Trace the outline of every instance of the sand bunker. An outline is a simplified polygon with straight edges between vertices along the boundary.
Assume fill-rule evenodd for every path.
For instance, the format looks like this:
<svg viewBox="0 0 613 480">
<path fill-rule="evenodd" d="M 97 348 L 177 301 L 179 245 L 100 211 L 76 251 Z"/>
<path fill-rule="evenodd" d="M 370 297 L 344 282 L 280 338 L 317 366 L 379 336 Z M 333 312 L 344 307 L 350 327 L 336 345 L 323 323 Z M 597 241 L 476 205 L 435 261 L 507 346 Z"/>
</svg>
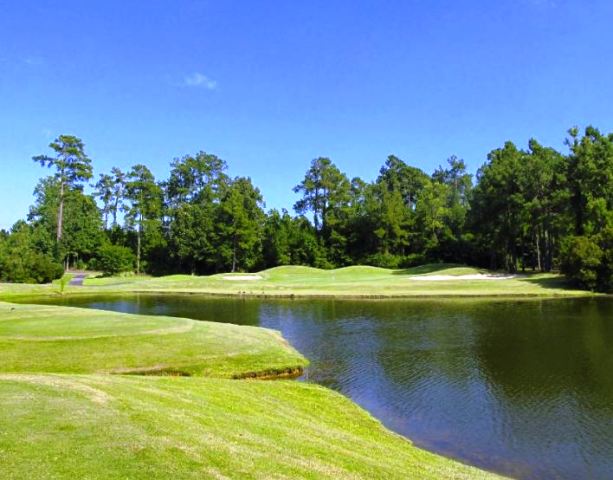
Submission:
<svg viewBox="0 0 613 480">
<path fill-rule="evenodd" d="M 229 275 L 223 277 L 222 276 L 223 280 L 238 281 L 246 281 L 261 280 L 263 277 L 259 275 Z"/>
<path fill-rule="evenodd" d="M 410 277 L 411 280 L 426 281 L 450 281 L 473 280 L 505 280 L 517 278 L 517 275 L 501 274 L 500 275 L 494 274 L 468 274 L 464 275 L 432 275 L 416 276 Z"/>
</svg>

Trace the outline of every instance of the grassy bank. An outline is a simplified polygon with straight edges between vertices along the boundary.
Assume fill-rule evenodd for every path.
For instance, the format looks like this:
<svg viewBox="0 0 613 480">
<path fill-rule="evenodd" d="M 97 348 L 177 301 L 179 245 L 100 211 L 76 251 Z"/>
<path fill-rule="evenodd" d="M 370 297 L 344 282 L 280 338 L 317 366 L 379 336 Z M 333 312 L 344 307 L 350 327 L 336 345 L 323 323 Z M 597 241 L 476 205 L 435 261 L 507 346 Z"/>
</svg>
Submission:
<svg viewBox="0 0 613 480">
<path fill-rule="evenodd" d="M 0 436 L 0 478 L 88 478 L 92 479 L 213 478 L 378 478 L 455 479 L 494 478 L 489 474 L 418 449 L 402 438 L 389 432 L 364 411 L 340 395 L 319 386 L 295 382 L 240 381 L 197 378 L 0 374 L 0 425 L 11 425 Z"/>
<path fill-rule="evenodd" d="M 12 479 L 33 478 L 147 479 L 158 478 L 386 478 L 453 479 L 495 478 L 490 474 L 414 447 L 409 441 L 386 430 L 377 420 L 341 395 L 320 386 L 292 381 L 229 380 L 253 371 L 274 371 L 306 365 L 306 360 L 271 330 L 162 317 L 139 316 L 61 307 L 46 307 L 0 303 L 0 427 L 0 478 Z M 108 375 L 135 371 L 154 375 Z M 160 375 L 179 372 L 194 376 L 184 377 Z"/>
<path fill-rule="evenodd" d="M 322 270 L 308 267 L 292 266 L 279 267 L 252 274 L 222 274 L 206 276 L 174 275 L 154 278 L 148 277 L 126 277 L 88 278 L 83 287 L 66 286 L 64 294 L 77 294 L 150 292 L 163 293 L 194 293 L 228 295 L 277 296 L 318 296 L 391 298 L 396 297 L 450 297 L 507 296 L 511 297 L 530 296 L 540 297 L 593 295 L 591 292 L 571 288 L 562 276 L 555 274 L 542 274 L 522 275 L 503 279 L 473 278 L 480 275 L 497 275 L 493 273 L 468 267 L 434 264 L 402 270 L 394 270 L 362 266 L 349 267 L 333 270 Z M 59 293 L 57 286 L 35 286 L 0 284 L 0 298 L 7 299 L 43 295 L 55 295 Z M 433 278 L 437 281 L 426 281 Z"/>
<path fill-rule="evenodd" d="M 116 373 L 125 373 L 174 374 L 222 377 L 246 376 L 296 370 L 308 364 L 306 359 L 285 342 L 277 332 L 261 328 L 156 316 L 140 316 L 95 310 L 71 308 L 0 303 L 0 370 L 6 372 Z"/>
</svg>

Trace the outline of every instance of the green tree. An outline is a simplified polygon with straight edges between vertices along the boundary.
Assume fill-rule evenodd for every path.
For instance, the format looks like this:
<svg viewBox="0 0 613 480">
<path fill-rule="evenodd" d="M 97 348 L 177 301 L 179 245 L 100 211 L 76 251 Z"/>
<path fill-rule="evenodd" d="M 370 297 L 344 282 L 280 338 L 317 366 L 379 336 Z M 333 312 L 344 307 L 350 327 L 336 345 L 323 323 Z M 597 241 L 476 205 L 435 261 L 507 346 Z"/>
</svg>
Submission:
<svg viewBox="0 0 613 480">
<path fill-rule="evenodd" d="M 437 182 L 428 182 L 420 192 L 416 205 L 416 223 L 421 239 L 422 252 L 428 254 L 432 252 L 437 252 L 441 240 L 446 236 L 450 235 L 450 231 L 448 219 L 450 214 L 449 201 L 451 187 L 445 184 Z"/>
<path fill-rule="evenodd" d="M 473 192 L 471 207 L 471 223 L 473 231 L 477 234 L 480 246 L 488 255 L 490 259 L 489 266 L 494 269 L 502 267 L 509 271 L 516 271 L 519 257 L 518 246 L 521 235 L 521 221 L 524 205 L 524 198 L 521 191 L 521 175 L 524 159 L 524 152 L 520 151 L 512 142 L 506 142 L 503 148 L 494 150 L 488 154 L 488 162 L 480 168 L 477 174 L 478 183 Z"/>
<path fill-rule="evenodd" d="M 230 184 L 222 198 L 219 206 L 217 223 L 218 241 L 217 251 L 219 266 L 222 268 L 231 266 L 231 271 L 234 272 L 238 269 L 251 269 L 261 261 L 261 234 L 264 222 L 263 201 L 260 191 L 254 186 L 249 178 L 237 177 Z"/>
<path fill-rule="evenodd" d="M 100 199 L 103 205 L 101 210 L 103 215 L 103 222 L 106 230 L 108 227 L 108 219 L 112 208 L 113 192 L 114 182 L 113 177 L 107 174 L 100 174 L 98 182 L 94 186 L 95 190 L 94 195 Z"/>
<path fill-rule="evenodd" d="M 569 130 L 570 138 L 566 141 L 570 148 L 567 176 L 570 195 L 570 204 L 574 222 L 574 235 L 596 234 L 608 226 L 613 224 L 613 134 L 603 135 L 595 128 L 588 126 L 580 139 L 577 127 Z"/>
<path fill-rule="evenodd" d="M 313 160 L 302 182 L 292 190 L 296 193 L 302 193 L 302 198 L 295 203 L 294 208 L 298 214 L 312 213 L 316 233 L 329 254 L 329 259 L 336 265 L 347 263 L 348 258 L 346 254 L 348 237 L 347 232 L 349 209 L 349 204 L 351 197 L 351 186 L 347 177 L 328 158 L 320 157 Z"/>
<path fill-rule="evenodd" d="M 577 282 L 581 286 L 593 290 L 597 289 L 599 285 L 598 270 L 602 262 L 604 253 L 598 244 L 594 239 L 584 236 L 570 236 L 565 239 L 562 252 L 562 270 L 568 277 Z"/>
<path fill-rule="evenodd" d="M 349 202 L 350 184 L 346 176 L 328 158 L 320 157 L 313 160 L 301 183 L 293 188 L 293 192 L 302 194 L 302 198 L 296 202 L 294 208 L 298 214 L 312 213 L 316 231 L 326 231 L 329 227 L 328 223 L 331 218 L 330 213 Z"/>
<path fill-rule="evenodd" d="M 62 242 L 58 244 L 54 242 L 57 214 L 61 192 L 60 180 L 55 177 L 45 177 L 39 182 L 34 191 L 35 201 L 30 210 L 28 218 L 36 228 L 38 245 L 40 250 L 45 253 L 52 253 L 58 258 L 64 259 L 67 266 L 71 263 L 76 264 L 78 260 L 87 261 L 93 257 L 103 241 L 102 221 L 100 212 L 92 196 L 86 195 L 78 188 L 72 188 L 64 191 L 64 219 Z"/>
<path fill-rule="evenodd" d="M 381 187 L 380 183 L 370 187 L 374 190 L 376 197 L 376 212 L 371 211 L 374 217 L 373 223 L 377 226 L 372 232 L 379 239 L 379 253 L 400 255 L 404 255 L 405 249 L 409 244 L 409 240 L 411 221 L 410 211 L 405 204 L 402 194 L 399 190 L 390 190 Z"/>
<path fill-rule="evenodd" d="M 110 276 L 125 272 L 130 272 L 134 270 L 135 257 L 131 249 L 127 247 L 107 244 L 100 248 L 97 254 L 95 265 L 96 268 L 102 271 L 104 275 Z"/>
<path fill-rule="evenodd" d="M 104 226 L 108 230 L 108 224 L 109 216 L 112 216 L 112 222 L 111 227 L 117 228 L 117 215 L 124 201 L 125 189 L 125 175 L 118 167 L 113 167 L 110 174 L 100 174 L 99 179 L 94 187 L 95 189 L 94 195 L 100 199 L 103 205 L 102 209 Z"/>
<path fill-rule="evenodd" d="M 55 260 L 51 254 L 42 252 L 38 245 L 36 228 L 23 221 L 18 221 L 12 228 L 10 233 L 4 231 L 0 237 L 0 281 L 23 283 L 47 283 L 62 276 L 64 270 L 61 264 Z"/>
<path fill-rule="evenodd" d="M 193 156 L 188 155 L 174 160 L 171 164 L 171 170 L 170 177 L 167 183 L 166 190 L 170 205 L 176 207 L 184 203 L 192 203 L 201 199 L 210 200 L 219 196 L 221 190 L 228 182 L 228 178 L 224 171 L 228 168 L 226 162 L 216 156 L 201 151 Z"/>
<path fill-rule="evenodd" d="M 126 214 L 126 227 L 136 232 L 136 271 L 138 275 L 142 270 L 143 249 L 147 255 L 157 246 L 162 243 L 161 223 L 162 209 L 162 190 L 156 182 L 152 173 L 145 165 L 139 164 L 134 166 L 127 174 L 126 191 L 125 197 L 128 203 Z"/>
<path fill-rule="evenodd" d="M 566 160 L 560 153 L 551 148 L 544 147 L 532 138 L 529 142 L 529 150 L 524 155 L 520 180 L 520 188 L 523 198 L 522 233 L 521 242 L 525 263 L 539 270 L 550 271 L 553 267 L 553 262 L 559 251 L 560 238 L 568 231 L 568 219 L 566 215 L 566 206 L 568 202 L 568 194 L 566 186 L 565 166 Z"/>
<path fill-rule="evenodd" d="M 81 187 L 81 182 L 88 180 L 92 177 L 92 172 L 91 161 L 86 155 L 84 151 L 84 145 L 81 139 L 70 135 L 61 135 L 48 146 L 54 151 L 55 156 L 41 155 L 33 157 L 34 161 L 49 168 L 53 167 L 56 171 L 54 177 L 58 180 L 59 188 L 57 218 L 56 239 L 59 244 L 63 235 L 64 211 L 64 205 L 66 194 L 68 190 Z"/>
<path fill-rule="evenodd" d="M 216 220 L 220 202 L 228 187 L 229 180 L 225 172 L 227 163 L 213 155 L 200 152 L 194 156 L 186 156 L 173 162 L 170 177 L 166 187 L 166 193 L 170 216 L 169 235 L 171 253 L 182 269 L 187 269 L 193 274 L 207 272 L 216 269 Z"/>
<path fill-rule="evenodd" d="M 448 215 L 448 226 L 453 234 L 456 238 L 460 236 L 464 228 L 464 224 L 469 206 L 470 195 L 472 190 L 472 175 L 467 173 L 467 167 L 463 159 L 459 159 L 455 156 L 451 156 L 447 161 L 447 168 L 440 167 L 432 174 L 432 181 L 448 186 L 448 195 L 446 204 L 449 210 Z"/>
<path fill-rule="evenodd" d="M 292 220 L 286 209 L 281 212 L 273 208 L 266 216 L 263 231 L 263 242 L 262 246 L 264 267 L 269 268 L 281 265 L 287 265 L 291 264 L 292 254 L 292 246 L 290 242 L 292 226 Z"/>
<path fill-rule="evenodd" d="M 415 167 L 410 166 L 394 155 L 390 155 L 381 169 L 379 176 L 375 182 L 381 185 L 384 185 L 389 192 L 395 191 L 399 192 L 402 197 L 405 204 L 409 209 L 414 210 L 416 206 L 417 197 L 419 193 L 429 181 L 429 176 L 421 170 Z"/>
</svg>

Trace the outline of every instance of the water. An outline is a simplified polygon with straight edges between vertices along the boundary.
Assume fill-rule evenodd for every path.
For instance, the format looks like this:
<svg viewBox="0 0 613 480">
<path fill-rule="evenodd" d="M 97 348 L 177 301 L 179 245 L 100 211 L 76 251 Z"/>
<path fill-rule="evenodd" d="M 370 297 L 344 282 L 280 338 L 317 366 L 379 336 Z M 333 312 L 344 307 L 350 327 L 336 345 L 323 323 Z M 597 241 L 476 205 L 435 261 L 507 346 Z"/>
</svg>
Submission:
<svg viewBox="0 0 613 480">
<path fill-rule="evenodd" d="M 503 474 L 526 479 L 613 479 L 613 299 L 595 299 L 504 301 L 409 300 L 397 301 L 232 299 L 197 296 L 133 296 L 61 299 L 61 304 L 136 313 L 159 314 L 275 328 L 312 361 L 307 379 L 340 391 L 371 412 L 388 427 L 408 437 L 420 446 Z"/>
</svg>

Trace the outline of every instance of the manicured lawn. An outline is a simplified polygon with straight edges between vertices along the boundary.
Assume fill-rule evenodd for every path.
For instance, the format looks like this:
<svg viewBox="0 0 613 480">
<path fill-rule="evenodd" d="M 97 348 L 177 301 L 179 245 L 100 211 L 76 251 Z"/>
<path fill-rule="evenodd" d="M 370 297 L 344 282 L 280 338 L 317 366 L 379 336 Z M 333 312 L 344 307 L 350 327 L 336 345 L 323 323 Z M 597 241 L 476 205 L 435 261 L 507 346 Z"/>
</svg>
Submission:
<svg viewBox="0 0 613 480">
<path fill-rule="evenodd" d="M 86 280 L 86 286 L 93 290 L 98 288 L 107 292 L 131 292 L 135 291 L 172 292 L 284 296 L 404 297 L 443 296 L 565 296 L 591 295 L 587 292 L 570 288 L 562 276 L 551 274 L 536 274 L 501 280 L 475 279 L 464 279 L 461 275 L 482 274 L 489 272 L 469 267 L 444 265 L 428 265 L 402 270 L 392 270 L 373 267 L 355 266 L 332 270 L 323 270 L 307 267 L 292 266 L 278 267 L 254 274 L 251 280 L 231 280 L 232 275 L 226 274 L 203 276 L 176 275 L 138 280 L 104 278 L 100 279 L 95 278 Z M 457 278 L 452 280 L 434 281 L 420 281 L 415 278 L 433 275 L 443 275 Z"/>
<path fill-rule="evenodd" d="M 563 276 L 556 274 L 527 274 L 505 279 L 462 278 L 466 275 L 487 274 L 497 275 L 497 273 L 465 266 L 449 264 L 432 264 L 400 270 L 393 270 L 364 266 L 354 266 L 331 270 L 325 270 L 300 266 L 287 266 L 277 267 L 253 274 L 220 274 L 208 276 L 172 275 L 161 277 L 149 277 L 137 276 L 129 277 L 87 278 L 83 287 L 66 286 L 62 293 L 57 285 L 28 285 L 0 284 L 0 299 L 18 298 L 64 294 L 78 294 L 151 292 L 164 293 L 199 293 L 229 295 L 279 296 L 321 296 L 382 298 L 391 297 L 431 297 L 435 296 L 458 297 L 501 296 L 517 297 L 590 296 L 592 292 L 576 289 L 569 285 Z M 419 281 L 423 277 L 443 275 L 449 279 L 433 281 Z"/>
<path fill-rule="evenodd" d="M 167 373 L 224 377 L 242 376 L 254 373 L 273 373 L 302 368 L 308 361 L 284 341 L 278 332 L 261 328 L 166 317 L 132 315 L 85 309 L 0 303 L 0 371 L 9 372 L 115 373 L 133 372 L 148 373 Z"/>
<path fill-rule="evenodd" d="M 287 478 L 444 479 L 495 478 L 489 474 L 416 448 L 408 441 L 386 430 L 367 413 L 339 394 L 316 385 L 287 381 L 228 380 L 197 378 L 12 374 L 0 374 L 0 425 L 7 426 L 0 436 L 0 479 L 86 478 L 95 479 Z"/>
<path fill-rule="evenodd" d="M 0 479 L 72 479 L 311 478 L 380 478 L 453 479 L 495 478 L 490 474 L 414 447 L 409 441 L 385 429 L 376 419 L 341 395 L 320 386 L 294 381 L 231 380 L 253 372 L 273 373 L 304 366 L 308 362 L 273 330 L 165 317 L 141 316 L 62 307 L 0 304 Z M 119 375 L 132 372 L 149 375 Z"/>
</svg>

